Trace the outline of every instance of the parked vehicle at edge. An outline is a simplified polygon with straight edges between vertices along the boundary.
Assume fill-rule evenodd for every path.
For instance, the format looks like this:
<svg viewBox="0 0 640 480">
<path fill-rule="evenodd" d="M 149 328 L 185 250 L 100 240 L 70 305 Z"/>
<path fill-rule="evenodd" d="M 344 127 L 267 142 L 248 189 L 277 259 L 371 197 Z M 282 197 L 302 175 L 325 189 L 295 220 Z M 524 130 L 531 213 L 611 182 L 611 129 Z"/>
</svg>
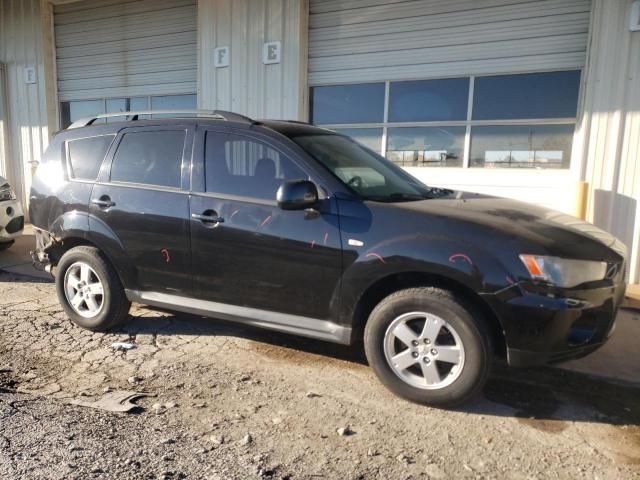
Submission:
<svg viewBox="0 0 640 480">
<path fill-rule="evenodd" d="M 5 178 L 0 175 L 0 251 L 5 250 L 14 244 L 15 239 L 21 235 L 24 228 L 24 216 L 22 206 L 15 193 Z"/>
<path fill-rule="evenodd" d="M 131 302 L 203 315 L 344 344 L 363 342 L 368 361 L 383 384 L 405 399 L 436 406 L 454 406 L 480 392 L 496 355 L 505 356 L 509 366 L 531 366 L 580 357 L 600 347 L 610 335 L 625 288 L 625 247 L 611 235 L 573 217 L 511 200 L 426 186 L 392 163 L 341 134 L 298 122 L 252 120 L 229 112 L 190 113 L 181 118 L 140 120 L 94 125 L 91 119 L 55 135 L 32 183 L 30 213 L 38 242 L 33 261 L 54 274 L 61 304 L 72 321 L 89 330 L 108 330 L 126 319 Z"/>
</svg>

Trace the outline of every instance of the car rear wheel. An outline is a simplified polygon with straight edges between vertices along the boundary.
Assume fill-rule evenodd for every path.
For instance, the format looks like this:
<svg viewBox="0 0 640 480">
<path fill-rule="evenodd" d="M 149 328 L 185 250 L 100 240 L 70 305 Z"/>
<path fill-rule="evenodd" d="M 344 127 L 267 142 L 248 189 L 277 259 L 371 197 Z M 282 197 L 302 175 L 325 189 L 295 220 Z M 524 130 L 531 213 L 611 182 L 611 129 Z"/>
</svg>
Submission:
<svg viewBox="0 0 640 480">
<path fill-rule="evenodd" d="M 104 331 L 119 325 L 126 319 L 131 304 L 126 297 L 121 283 L 114 269 L 95 247 L 80 246 L 71 249 L 62 256 L 56 272 L 56 288 L 59 300 L 67 315 L 73 322 L 82 327 L 94 331 Z"/>
<path fill-rule="evenodd" d="M 452 292 L 430 287 L 401 290 L 387 297 L 373 310 L 366 325 L 364 341 L 367 360 L 383 384 L 396 394 L 411 401 L 438 407 L 454 407 L 470 399 L 480 391 L 489 375 L 493 351 L 491 337 L 482 317 L 470 305 Z"/>
</svg>

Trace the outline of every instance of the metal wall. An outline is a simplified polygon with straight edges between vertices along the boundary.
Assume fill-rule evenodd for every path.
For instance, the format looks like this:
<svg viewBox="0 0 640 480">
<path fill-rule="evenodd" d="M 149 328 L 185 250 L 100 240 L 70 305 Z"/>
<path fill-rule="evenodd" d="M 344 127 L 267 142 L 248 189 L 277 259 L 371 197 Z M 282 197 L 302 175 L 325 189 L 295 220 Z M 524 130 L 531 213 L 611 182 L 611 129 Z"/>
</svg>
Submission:
<svg viewBox="0 0 640 480">
<path fill-rule="evenodd" d="M 311 0 L 309 40 L 309 79 L 311 84 L 358 82 L 497 73 L 514 73 L 523 71 L 579 68 L 584 65 L 590 17 L 590 0 L 424 0 L 402 1 L 364 0 Z"/>
<path fill-rule="evenodd" d="M 593 27 L 590 51 L 586 76 L 586 89 L 584 107 L 584 178 L 590 185 L 588 217 L 597 225 L 615 234 L 630 248 L 630 283 L 640 283 L 640 32 L 631 32 L 628 27 L 632 0 L 594 0 Z"/>
<path fill-rule="evenodd" d="M 89 0 L 54 6 L 54 15 L 57 79 L 59 101 L 68 100 L 134 96 L 141 95 L 195 93 L 197 86 L 197 11 L 196 0 Z"/>
<path fill-rule="evenodd" d="M 200 49 L 199 66 L 199 105 L 203 108 L 216 108 L 245 114 L 255 118 L 305 119 L 306 106 L 307 30 L 308 4 L 306 0 L 199 0 L 198 16 Z M 282 41 L 281 63 L 264 65 L 261 58 L 264 42 Z M 229 67 L 215 68 L 213 64 L 215 47 L 230 46 L 230 63 Z"/>
<path fill-rule="evenodd" d="M 42 52 L 42 30 L 39 0 L 0 0 L 0 63 L 5 64 L 5 113 L 6 125 L 5 131 L 7 135 L 6 168 L 8 177 L 22 200 L 26 205 L 33 161 L 38 161 L 48 143 L 48 131 L 44 84 L 44 74 Z M 30 84 L 25 83 L 25 69 L 28 65 L 36 68 L 36 83 Z"/>
</svg>

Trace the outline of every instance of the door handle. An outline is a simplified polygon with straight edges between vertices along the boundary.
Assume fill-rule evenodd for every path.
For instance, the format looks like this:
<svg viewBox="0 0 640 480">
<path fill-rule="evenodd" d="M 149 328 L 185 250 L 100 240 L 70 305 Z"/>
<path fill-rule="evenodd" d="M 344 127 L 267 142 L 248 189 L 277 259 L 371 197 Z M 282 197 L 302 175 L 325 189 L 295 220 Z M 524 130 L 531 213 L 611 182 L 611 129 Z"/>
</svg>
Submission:
<svg viewBox="0 0 640 480">
<path fill-rule="evenodd" d="M 214 215 L 196 214 L 195 213 L 191 214 L 192 219 L 198 220 L 204 223 L 213 223 L 215 224 L 224 223 L 224 218 Z"/>
<path fill-rule="evenodd" d="M 105 195 L 98 198 L 100 199 L 95 199 L 91 200 L 91 203 L 101 208 L 108 208 L 112 207 L 116 205 L 115 202 L 111 201 L 110 197 L 109 197 Z"/>
</svg>

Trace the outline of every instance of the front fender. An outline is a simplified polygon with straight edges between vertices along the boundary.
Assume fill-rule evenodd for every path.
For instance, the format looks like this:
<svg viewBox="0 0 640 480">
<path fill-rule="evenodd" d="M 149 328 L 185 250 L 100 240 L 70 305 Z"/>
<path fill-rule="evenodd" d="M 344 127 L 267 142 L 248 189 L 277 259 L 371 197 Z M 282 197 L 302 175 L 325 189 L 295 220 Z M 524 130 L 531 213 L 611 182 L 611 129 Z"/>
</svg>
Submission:
<svg viewBox="0 0 640 480">
<path fill-rule="evenodd" d="M 497 292 L 513 283 L 505 266 L 488 252 L 463 240 L 458 240 L 421 234 L 414 234 L 383 241 L 361 251 L 353 250 L 345 253 L 345 268 L 342 285 L 339 317 L 342 323 L 351 323 L 355 312 L 356 307 L 367 290 L 384 279 L 395 275 L 408 273 L 430 275 L 444 278 L 463 285 L 479 294 Z"/>
</svg>

